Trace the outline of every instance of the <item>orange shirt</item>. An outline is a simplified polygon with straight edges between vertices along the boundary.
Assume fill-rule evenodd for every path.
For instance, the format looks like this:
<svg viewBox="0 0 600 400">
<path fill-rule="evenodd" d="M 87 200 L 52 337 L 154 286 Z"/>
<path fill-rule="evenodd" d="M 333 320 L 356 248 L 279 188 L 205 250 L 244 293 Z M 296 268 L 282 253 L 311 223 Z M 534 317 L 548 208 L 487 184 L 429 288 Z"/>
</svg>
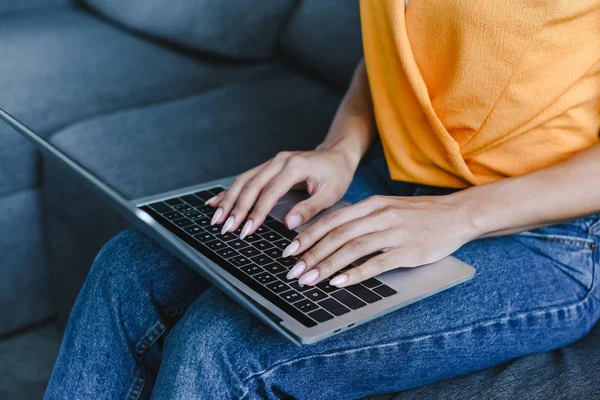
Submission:
<svg viewBox="0 0 600 400">
<path fill-rule="evenodd" d="M 411 0 L 405 13 L 404 0 L 361 0 L 361 14 L 365 59 L 375 110 L 376 119 L 392 179 L 457 188 L 487 183 L 506 177 L 517 176 L 552 165 L 598 142 L 600 122 L 600 0 Z"/>
</svg>

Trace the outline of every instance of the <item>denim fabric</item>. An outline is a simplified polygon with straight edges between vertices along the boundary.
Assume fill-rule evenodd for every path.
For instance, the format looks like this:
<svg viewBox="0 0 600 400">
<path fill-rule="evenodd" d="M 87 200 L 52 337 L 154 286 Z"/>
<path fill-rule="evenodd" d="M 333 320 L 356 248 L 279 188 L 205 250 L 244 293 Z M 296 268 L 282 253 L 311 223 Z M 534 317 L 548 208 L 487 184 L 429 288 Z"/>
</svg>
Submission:
<svg viewBox="0 0 600 400">
<path fill-rule="evenodd" d="M 585 335 L 600 317 L 597 270 L 600 257 L 597 244 L 600 237 L 600 216 L 594 216 L 517 235 L 478 240 L 465 245 L 454 254 L 477 269 L 477 275 L 470 281 L 311 346 L 297 347 L 278 335 L 151 240 L 133 230 L 125 231 L 107 244 L 98 256 L 75 305 L 45 399 L 94 398 L 217 399 L 278 399 L 287 395 L 302 399 L 352 399 L 371 394 L 398 391 L 476 371 L 528 354 L 548 351 L 572 343 Z M 395 195 L 436 194 L 445 189 L 390 182 L 382 160 L 374 160 L 361 168 L 346 197 L 355 200 L 376 193 Z"/>
</svg>

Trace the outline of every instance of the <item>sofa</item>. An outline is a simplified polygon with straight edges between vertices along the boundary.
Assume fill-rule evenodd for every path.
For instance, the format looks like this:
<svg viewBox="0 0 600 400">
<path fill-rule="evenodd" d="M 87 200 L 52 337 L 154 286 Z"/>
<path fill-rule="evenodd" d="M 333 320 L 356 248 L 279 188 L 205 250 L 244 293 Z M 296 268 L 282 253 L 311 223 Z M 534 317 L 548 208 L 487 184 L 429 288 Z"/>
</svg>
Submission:
<svg viewBox="0 0 600 400">
<path fill-rule="evenodd" d="M 311 149 L 321 141 L 362 54 L 358 0 L 182 0 L 175 2 L 152 0 L 17 0 L 0 2 L 0 105 L 131 199 L 237 173 L 263 162 L 282 149 Z M 6 125 L 0 124 L 0 245 L 0 337 L 56 317 L 64 323 L 97 252 L 107 240 L 128 225 L 61 166 L 44 157 Z M 445 398 L 494 397 L 522 397 L 533 398 L 586 396 L 600 390 L 600 383 L 595 373 L 600 353 L 597 326 L 583 342 L 552 353 L 531 356 L 479 373 L 393 395 L 397 398 L 441 397 Z"/>
</svg>

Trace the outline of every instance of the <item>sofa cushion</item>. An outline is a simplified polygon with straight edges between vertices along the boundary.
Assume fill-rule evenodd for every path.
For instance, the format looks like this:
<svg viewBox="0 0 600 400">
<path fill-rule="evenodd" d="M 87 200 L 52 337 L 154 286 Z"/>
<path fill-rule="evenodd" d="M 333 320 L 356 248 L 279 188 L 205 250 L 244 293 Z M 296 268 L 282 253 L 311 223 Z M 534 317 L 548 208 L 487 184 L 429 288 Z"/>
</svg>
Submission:
<svg viewBox="0 0 600 400">
<path fill-rule="evenodd" d="M 272 70 L 268 77 L 225 86 L 180 100 L 121 112 L 76 124 L 52 136 L 51 141 L 130 198 L 137 198 L 234 174 L 259 164 L 283 149 L 296 150 L 314 148 L 324 137 L 340 100 L 339 94 L 304 77 L 281 68 Z M 55 163 L 44 162 L 44 201 L 49 213 L 75 232 L 73 236 L 93 245 L 96 251 L 112 236 L 125 226 L 115 212 L 92 196 L 88 190 Z M 90 259 L 93 255 L 54 254 L 53 259 L 62 260 L 60 269 L 85 271 L 91 266 L 70 263 L 75 259 Z M 77 293 L 64 291 L 60 294 L 70 301 L 59 300 L 59 304 L 70 304 Z M 78 249 L 79 245 L 70 245 L 69 249 Z M 66 272 L 63 276 L 81 276 Z M 68 285 L 77 288 L 76 284 Z"/>
<path fill-rule="evenodd" d="M 362 56 L 362 46 L 359 5 L 358 0 L 302 0 L 287 24 L 280 37 L 280 44 L 282 51 L 298 62 L 320 74 L 339 87 L 344 88 L 348 85 L 354 70 Z"/>
<path fill-rule="evenodd" d="M 204 89 L 258 74 L 265 70 L 263 66 L 240 65 L 189 58 L 176 52 L 128 34 L 99 20 L 91 14 L 68 7 L 58 7 L 52 10 L 0 15 L 0 106 L 42 134 L 47 134 L 73 123 L 95 116 L 121 109 L 154 103 L 189 95 Z M 34 153 L 31 147 L 12 130 L 0 121 L 0 194 L 34 186 L 38 179 Z"/>
<path fill-rule="evenodd" d="M 294 4 L 295 0 L 255 0 L 251 1 L 229 0 L 180 0 L 176 1 L 158 0 L 83 0 L 92 8 L 109 18 L 137 31 L 176 43 L 183 46 L 200 51 L 237 59 L 252 60 L 264 59 L 272 54 L 278 31 Z"/>
<path fill-rule="evenodd" d="M 72 0 L 27 0 L 9 1 L 3 0 L 5 1 L 0 1 L 0 14 L 8 12 L 18 12 L 30 10 L 38 8 L 38 9 L 45 8 L 60 6 L 65 6 L 74 1 Z"/>
</svg>

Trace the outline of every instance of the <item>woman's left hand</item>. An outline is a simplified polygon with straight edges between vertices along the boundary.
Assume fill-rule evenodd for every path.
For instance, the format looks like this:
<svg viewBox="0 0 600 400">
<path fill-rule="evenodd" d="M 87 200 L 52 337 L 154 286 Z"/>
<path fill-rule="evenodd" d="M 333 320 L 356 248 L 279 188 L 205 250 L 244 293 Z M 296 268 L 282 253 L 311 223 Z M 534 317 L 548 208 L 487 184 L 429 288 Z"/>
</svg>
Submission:
<svg viewBox="0 0 600 400">
<path fill-rule="evenodd" d="M 375 196 L 327 215 L 296 237 L 282 254 L 286 256 L 306 252 L 288 274 L 288 278 L 300 277 L 299 285 L 315 285 L 362 257 L 378 253 L 359 266 L 350 269 L 332 279 L 331 284 L 340 287 L 352 285 L 392 269 L 417 267 L 437 261 L 451 254 L 464 244 L 475 239 L 479 236 L 474 227 L 470 224 L 465 211 L 454 196 L 441 196 L 400 197 L 382 196 Z"/>
</svg>

